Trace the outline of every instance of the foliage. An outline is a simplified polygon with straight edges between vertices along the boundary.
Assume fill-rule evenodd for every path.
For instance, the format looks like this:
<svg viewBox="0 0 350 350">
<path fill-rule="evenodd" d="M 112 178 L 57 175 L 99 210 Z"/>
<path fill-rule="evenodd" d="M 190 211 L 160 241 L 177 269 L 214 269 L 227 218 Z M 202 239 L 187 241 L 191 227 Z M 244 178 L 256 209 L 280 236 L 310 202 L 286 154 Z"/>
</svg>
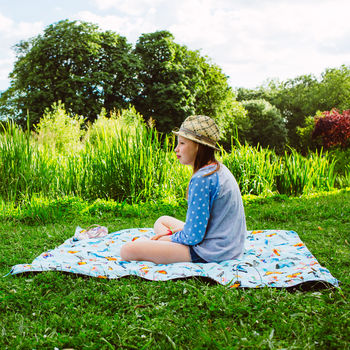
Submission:
<svg viewBox="0 0 350 350">
<path fill-rule="evenodd" d="M 63 195 L 73 195 L 90 200 L 99 198 L 126 201 L 130 203 L 160 201 L 172 203 L 185 198 L 186 188 L 191 175 L 191 168 L 182 166 L 175 157 L 173 136 L 161 136 L 156 129 L 145 124 L 141 115 L 131 108 L 118 114 L 102 115 L 95 122 L 89 125 L 83 140 L 78 140 L 79 127 L 76 123 L 76 140 L 65 140 L 66 134 L 53 133 L 54 128 L 68 120 L 73 123 L 73 119 L 68 118 L 61 105 L 56 105 L 54 112 L 48 112 L 40 127 L 40 137 L 31 135 L 29 131 L 25 132 L 12 123 L 0 137 L 0 178 L 4 179 L 0 184 L 0 200 L 19 202 L 29 200 L 35 196 L 59 197 Z M 244 194 L 274 193 L 299 195 L 313 191 L 333 189 L 338 174 L 334 172 L 332 160 L 327 153 L 312 153 L 303 158 L 296 152 L 279 156 L 272 150 L 240 144 L 237 140 L 228 152 L 223 150 L 221 160 L 235 175 Z M 340 173 L 346 180 L 348 172 Z M 345 180 L 336 184 L 347 184 Z M 42 141 L 53 138 L 54 142 L 46 141 Z M 70 130 L 72 127 L 63 126 Z"/>
<path fill-rule="evenodd" d="M 103 32 L 99 31 L 98 27 L 89 23 L 64 20 L 49 26 L 44 30 L 44 34 L 20 43 L 16 45 L 17 60 L 10 75 L 11 83 L 10 88 L 1 95 L 1 114 L 14 117 L 20 123 L 26 120 L 27 111 L 29 111 L 32 123 L 37 123 L 45 110 L 55 102 L 62 101 L 70 113 L 74 115 L 82 115 L 89 120 L 94 120 L 103 106 L 107 111 L 127 107 L 126 98 L 130 98 L 137 93 L 136 73 L 138 66 L 137 58 L 131 52 L 132 46 L 127 43 L 125 38 L 110 31 Z"/>
<path fill-rule="evenodd" d="M 329 154 L 330 158 L 335 160 L 336 162 L 335 168 L 338 173 L 343 174 L 346 172 L 347 167 L 350 167 L 350 148 L 344 149 L 343 149 L 339 147 L 335 147 L 337 148 L 332 148 L 329 152 Z"/>
<path fill-rule="evenodd" d="M 277 80 L 271 80 L 255 89 L 247 89 L 241 88 L 236 90 L 237 100 L 264 99 L 268 101 L 281 111 L 282 115 L 286 122 L 286 126 L 288 133 L 288 144 L 293 147 L 305 153 L 307 151 L 308 143 L 305 144 L 304 132 L 306 132 L 310 122 L 307 118 L 316 114 L 319 110 L 323 111 L 335 108 L 342 110 L 350 109 L 350 66 L 343 65 L 337 68 L 326 69 L 318 79 L 312 75 L 303 75 L 281 82 Z"/>
<path fill-rule="evenodd" d="M 187 116 L 193 114 L 208 114 L 216 119 L 223 115 L 226 119 L 232 114 L 231 109 L 234 96 L 227 80 L 227 76 L 223 74 L 220 68 L 205 57 L 201 57 L 198 51 L 193 51 L 174 42 L 174 36 L 169 31 L 161 31 L 141 35 L 134 50 L 124 37 L 110 31 L 102 32 L 97 26 L 88 23 L 64 20 L 45 28 L 44 34 L 20 43 L 16 45 L 17 60 L 11 75 L 11 87 L 0 96 L 0 114 L 7 117 L 13 117 L 24 126 L 28 110 L 33 124 L 37 123 L 45 110 L 55 102 L 62 101 L 70 115 L 82 115 L 89 121 L 94 121 L 103 108 L 107 113 L 127 108 L 131 103 L 146 119 L 153 118 L 158 131 L 170 131 L 173 127 L 178 127 Z"/>
<path fill-rule="evenodd" d="M 78 116 L 70 117 L 66 112 L 64 105 L 59 101 L 58 103 L 54 103 L 50 109 L 46 109 L 43 116 L 40 121 L 36 126 L 35 129 L 37 133 L 38 142 L 44 146 L 63 154 L 69 152 L 76 150 L 80 145 L 80 141 L 84 133 L 82 129 L 84 123 L 84 119 Z"/>
<path fill-rule="evenodd" d="M 188 65 L 188 59 L 187 50 L 174 42 L 174 38 L 172 34 L 166 31 L 161 31 L 143 35 L 139 39 L 135 48 L 135 54 L 139 57 L 142 64 L 138 78 L 141 84 L 142 88 L 139 95 L 132 101 L 136 108 L 144 117 L 148 118 L 152 117 L 155 120 L 157 129 L 163 131 L 170 131 L 175 125 L 178 126 L 187 115 L 194 114 L 194 100 L 192 84 L 196 84 L 198 79 L 197 75 L 198 73 L 197 67 Z"/>
<path fill-rule="evenodd" d="M 272 85 L 272 87 L 275 91 L 271 99 L 269 102 L 276 106 L 281 112 L 286 121 L 286 126 L 288 133 L 288 141 L 289 145 L 300 150 L 300 140 L 297 133 L 297 126 L 304 126 L 305 117 L 312 115 L 318 110 L 318 89 L 319 85 L 317 79 L 312 75 L 303 75 L 296 78 L 288 80 L 277 85 Z"/>
<path fill-rule="evenodd" d="M 220 143 L 224 148 L 229 150 L 231 147 L 232 140 L 237 141 L 240 143 L 244 143 L 248 139 L 248 135 L 250 126 L 250 122 L 248 117 L 247 112 L 242 103 L 231 98 L 226 100 L 226 107 L 218 117 L 217 115 L 216 121 L 219 127 L 220 131 Z"/>
<path fill-rule="evenodd" d="M 240 102 L 237 102 L 233 90 L 229 87 L 226 74 L 225 76 L 220 67 L 212 63 L 209 59 L 199 58 L 198 66 L 200 67 L 202 80 L 200 87 L 197 91 L 195 103 L 195 110 L 196 114 L 207 115 L 215 119 L 218 124 L 221 131 L 221 139 L 227 146 L 229 143 L 232 135 L 236 135 L 236 129 L 243 138 L 246 125 L 246 112 Z"/>
<path fill-rule="evenodd" d="M 329 160 L 327 156 L 323 157 L 322 151 L 320 152 L 311 153 L 307 159 L 300 155 L 296 150 L 292 149 L 290 153 L 285 152 L 284 156 L 275 179 L 278 192 L 289 195 L 297 195 L 303 193 L 310 193 L 316 188 L 319 190 L 329 190 L 334 188 L 336 177 L 334 174 L 335 160 Z"/>
<path fill-rule="evenodd" d="M 134 107 L 129 107 L 128 109 L 124 109 L 120 111 L 116 112 L 110 112 L 108 118 L 104 109 L 103 109 L 98 117 L 94 122 L 95 123 L 90 124 L 87 130 L 85 141 L 89 143 L 94 146 L 97 146 L 100 141 L 103 140 L 108 143 L 113 143 L 116 136 L 118 130 L 123 128 L 127 130 L 129 134 L 129 138 L 134 137 L 141 130 L 145 129 L 146 125 L 143 118 L 141 114 L 138 113 Z"/>
<path fill-rule="evenodd" d="M 344 167 L 344 171 L 339 174 L 336 179 L 336 185 L 340 188 L 345 188 L 350 187 L 350 163 L 349 163 Z"/>
<path fill-rule="evenodd" d="M 328 110 L 335 108 L 339 110 L 345 110 L 350 109 L 350 66 L 343 65 L 338 68 L 329 68 L 324 71 L 321 75 L 321 79 L 319 85 L 319 95 L 314 97 L 319 99 L 319 105 L 318 109 L 323 111 Z"/>
<path fill-rule="evenodd" d="M 334 169 L 336 160 L 321 152 L 310 153 L 308 157 L 304 157 L 292 148 L 289 153 L 285 152 L 283 156 L 279 156 L 273 151 L 259 146 L 254 148 L 248 144 L 242 145 L 238 144 L 230 153 L 223 152 L 222 161 L 233 173 L 243 194 L 256 195 L 277 193 L 294 196 L 324 190 L 328 191 L 335 187 L 336 176 Z"/>
<path fill-rule="evenodd" d="M 297 127 L 296 132 L 299 138 L 300 149 L 303 154 L 307 154 L 310 151 L 314 151 L 322 148 L 322 144 L 319 139 L 313 138 L 312 137 L 313 132 L 315 127 L 316 121 L 318 117 L 322 116 L 322 112 L 321 111 L 317 111 L 316 115 L 312 116 L 306 117 L 304 123 L 304 127 Z"/>
<path fill-rule="evenodd" d="M 210 63 L 206 58 L 201 57 L 197 51 L 191 51 L 186 47 L 175 43 L 173 35 L 167 31 L 156 31 L 158 32 L 141 35 L 137 43 L 134 51 L 141 61 L 142 67 L 138 76 L 141 86 L 140 94 L 132 101 L 138 111 L 145 117 L 154 119 L 158 130 L 168 132 L 179 126 L 186 117 L 192 114 L 207 114 L 216 119 L 225 109 L 225 103 L 232 98 L 231 90 L 228 85 L 227 78 L 218 66 Z"/>
<path fill-rule="evenodd" d="M 86 147 L 83 152 L 80 159 L 77 159 L 76 167 L 83 169 L 87 187 L 82 187 L 78 190 L 90 198 L 112 198 L 119 201 L 124 200 L 135 202 L 154 199 L 165 196 L 170 198 L 174 197 L 174 191 L 184 191 L 184 185 L 172 177 L 173 173 L 169 168 L 169 157 L 174 155 L 164 151 L 162 144 L 163 141 L 166 150 L 169 146 L 169 142 L 168 138 L 162 140 L 158 135 L 156 130 L 145 127 L 136 131 L 129 128 L 116 128 L 113 142 L 103 137 L 99 139 L 97 145 L 86 143 Z M 71 175 L 81 176 L 76 171 Z M 82 183 L 78 180 L 78 184 Z"/>
<path fill-rule="evenodd" d="M 11 123 L 11 119 L 9 120 L 0 120 L 0 133 L 4 133 L 7 128 L 9 123 Z"/>
<path fill-rule="evenodd" d="M 255 148 L 247 144 L 243 145 L 238 144 L 232 152 L 230 153 L 223 151 L 223 162 L 231 171 L 234 175 L 236 179 L 242 194 L 258 195 L 261 194 L 267 195 L 275 191 L 274 184 L 274 179 L 280 165 L 280 159 L 270 150 L 259 147 Z"/>
<path fill-rule="evenodd" d="M 251 100 L 242 102 L 244 107 L 248 112 L 248 116 L 250 125 L 247 134 L 248 141 L 255 146 L 259 144 L 263 147 L 271 147 L 279 150 L 283 149 L 286 142 L 287 134 L 285 123 L 278 109 L 265 100 L 259 99 L 261 100 Z"/>
<path fill-rule="evenodd" d="M 350 109 L 346 110 L 341 113 L 337 109 L 333 109 L 330 111 L 326 111 L 322 113 L 322 116 L 319 116 L 316 121 L 315 127 L 312 134 L 312 138 L 320 137 L 322 139 L 324 147 L 328 148 L 339 145 L 344 148 L 350 145 Z"/>
<path fill-rule="evenodd" d="M 332 289 L 291 292 L 287 290 L 270 288 L 241 290 L 228 289 L 221 285 L 195 278 L 162 282 L 130 277 L 113 280 L 80 277 L 75 275 L 53 272 L 8 276 L 0 279 L 0 348 L 9 349 L 71 348 L 102 349 L 112 348 L 179 349 L 267 348 L 282 349 L 347 349 L 349 342 L 350 281 L 348 272 L 350 191 L 336 193 L 310 198 L 286 199 L 282 201 L 267 199 L 263 202 L 253 202 L 245 207 L 248 229 L 294 229 L 317 260 L 342 282 L 341 289 Z M 29 263 L 42 252 L 53 248 L 72 236 L 77 225 L 86 227 L 94 223 L 106 225 L 110 232 L 132 227 L 151 227 L 156 219 L 165 213 L 184 219 L 185 209 L 166 206 L 146 206 L 142 204 L 131 206 L 118 207 L 116 203 L 103 202 L 91 204 L 61 199 L 56 201 L 52 213 L 56 212 L 60 219 L 56 221 L 33 221 L 28 224 L 9 218 L 0 220 L 0 275 L 4 276 L 14 264 Z M 94 214 L 79 216 L 79 211 L 91 207 L 98 209 Z M 46 203 L 38 204 L 37 212 L 45 213 Z M 78 202 L 78 208 L 72 208 Z M 58 215 L 64 212 L 67 216 Z"/>
<path fill-rule="evenodd" d="M 12 201 L 16 199 L 20 194 L 26 193 L 31 186 L 31 182 L 33 178 L 33 167 L 35 167 L 34 162 L 32 162 L 33 156 L 37 152 L 37 147 L 30 140 L 30 136 L 29 132 L 23 132 L 13 121 L 9 121 L 4 129 L 4 133 L 0 133 L 0 198 Z"/>
<path fill-rule="evenodd" d="M 252 89 L 240 87 L 235 90 L 236 97 L 237 101 L 259 100 L 261 99 L 269 101 L 273 98 L 277 91 L 277 86 L 281 85 L 280 84 L 280 81 L 272 79 L 273 80 L 268 80 L 265 84 L 257 87 L 258 88 Z"/>
<path fill-rule="evenodd" d="M 303 75 L 284 81 L 270 80 L 255 89 L 239 88 L 234 92 L 228 84 L 227 75 L 207 57 L 202 57 L 198 51 L 192 51 L 174 41 L 174 37 L 169 31 L 160 31 L 141 35 L 134 48 L 121 36 L 111 31 L 102 31 L 95 25 L 89 23 L 64 20 L 48 26 L 42 35 L 18 43 L 15 47 L 17 60 L 10 75 L 10 87 L 0 95 L 0 119 L 14 118 L 23 128 L 27 127 L 26 119 L 29 114 L 31 124 L 37 124 L 46 109 L 61 100 L 70 116 L 82 116 L 90 122 L 94 121 L 104 108 L 106 115 L 133 106 L 147 120 L 152 118 L 158 131 L 167 132 L 178 126 L 189 114 L 205 114 L 214 118 L 223 129 L 223 144 L 227 149 L 233 136 L 242 143 L 246 141 L 275 148 L 284 146 L 286 127 L 289 145 L 305 154 L 308 148 L 314 149 L 318 145 L 308 139 L 312 122 L 310 118 L 320 110 L 348 110 L 350 106 L 350 67 L 343 65 L 338 68 L 327 68 L 318 79 L 312 75 Z M 255 119 L 253 124 L 239 102 L 264 99 L 270 103 L 268 117 Z M 258 130 L 252 126 L 255 122 L 259 128 L 273 123 L 278 140 L 274 138 L 269 141 L 264 137 L 264 130 Z"/>
</svg>

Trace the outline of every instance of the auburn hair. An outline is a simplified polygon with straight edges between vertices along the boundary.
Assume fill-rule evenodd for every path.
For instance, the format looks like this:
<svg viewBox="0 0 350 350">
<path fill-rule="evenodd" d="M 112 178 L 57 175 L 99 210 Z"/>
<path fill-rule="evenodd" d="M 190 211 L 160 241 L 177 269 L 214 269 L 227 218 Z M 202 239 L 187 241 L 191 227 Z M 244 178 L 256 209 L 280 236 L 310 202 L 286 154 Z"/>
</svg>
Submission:
<svg viewBox="0 0 350 350">
<path fill-rule="evenodd" d="M 201 168 L 209 164 L 217 163 L 216 164 L 216 168 L 211 172 L 203 176 L 208 176 L 214 173 L 219 170 L 220 166 L 218 162 L 215 157 L 215 152 L 214 148 L 198 143 L 198 149 L 195 160 L 193 174 L 195 173 Z"/>
<path fill-rule="evenodd" d="M 195 160 L 194 165 L 193 174 L 203 167 L 209 164 L 216 164 L 216 168 L 212 171 L 207 174 L 203 175 L 203 177 L 209 176 L 210 175 L 216 172 L 220 169 L 220 165 L 218 161 L 216 160 L 215 155 L 215 150 L 212 148 L 208 146 L 201 144 L 198 143 L 198 149 Z M 188 195 L 189 185 L 187 187 L 186 195 L 186 199 L 188 199 Z"/>
</svg>

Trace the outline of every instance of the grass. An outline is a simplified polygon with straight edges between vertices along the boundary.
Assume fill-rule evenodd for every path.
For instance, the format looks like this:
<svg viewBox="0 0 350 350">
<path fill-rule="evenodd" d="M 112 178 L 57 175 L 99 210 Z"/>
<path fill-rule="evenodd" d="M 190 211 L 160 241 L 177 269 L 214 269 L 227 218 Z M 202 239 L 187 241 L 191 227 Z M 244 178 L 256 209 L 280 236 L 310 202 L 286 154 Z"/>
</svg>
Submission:
<svg viewBox="0 0 350 350">
<path fill-rule="evenodd" d="M 349 244 L 350 190 L 345 190 L 322 195 L 290 199 L 284 196 L 268 198 L 246 198 L 246 212 L 248 229 L 292 229 L 298 232 L 301 238 L 322 265 L 326 267 L 342 282 L 341 289 L 310 291 L 288 291 L 283 289 L 233 290 L 209 281 L 195 278 L 175 281 L 156 282 L 130 277 L 114 280 L 96 279 L 55 272 L 9 276 L 0 279 L 0 349 L 61 349 L 65 348 L 84 349 L 214 349 L 248 348 L 281 349 L 350 349 L 349 323 L 350 317 L 350 278 L 349 274 L 350 248 Z M 30 262 L 43 251 L 54 247 L 73 234 L 76 225 L 86 226 L 97 222 L 106 225 L 111 232 L 128 227 L 149 227 L 159 215 L 168 214 L 184 219 L 185 205 L 175 206 L 156 204 L 123 205 L 102 201 L 88 205 L 80 200 L 66 199 L 51 202 L 29 203 L 22 211 L 10 210 L 0 213 L 0 276 L 5 275 L 13 264 Z M 51 214 L 45 217 L 47 209 Z M 35 212 L 35 217 L 28 215 Z"/>
<path fill-rule="evenodd" d="M 37 195 L 53 198 L 65 196 L 77 196 L 89 201 L 101 198 L 132 203 L 163 200 L 173 201 L 184 196 L 191 173 L 190 169 L 181 165 L 176 158 L 174 150 L 175 140 L 173 135 L 161 135 L 153 128 L 146 125 L 141 116 L 134 111 L 123 110 L 121 115 L 108 118 L 102 114 L 93 124 L 86 125 L 84 131 L 80 131 L 79 121 L 68 116 L 61 105 L 56 105 L 53 112 L 45 115 L 33 133 L 25 132 L 13 123 L 8 123 L 0 133 L 0 200 L 19 203 L 30 200 Z M 326 153 L 316 152 L 304 157 L 292 149 L 280 156 L 272 150 L 237 143 L 229 152 L 223 150 L 218 157 L 234 174 L 243 194 L 265 195 L 275 193 L 297 196 L 315 191 L 332 190 L 335 186 L 342 187 L 350 186 L 349 168 L 341 166 L 342 172 L 336 171 L 337 158 Z M 337 157 L 341 159 L 343 153 L 338 152 Z"/>
</svg>

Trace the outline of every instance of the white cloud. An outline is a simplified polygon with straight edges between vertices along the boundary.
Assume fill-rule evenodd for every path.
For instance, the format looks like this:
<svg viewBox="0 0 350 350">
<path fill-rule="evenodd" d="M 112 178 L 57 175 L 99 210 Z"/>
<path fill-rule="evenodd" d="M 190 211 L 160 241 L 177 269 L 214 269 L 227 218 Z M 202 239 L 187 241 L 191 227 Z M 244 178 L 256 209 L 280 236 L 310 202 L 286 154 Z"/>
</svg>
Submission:
<svg viewBox="0 0 350 350">
<path fill-rule="evenodd" d="M 194 0 L 177 2 L 176 21 L 170 27 L 170 31 L 181 41 L 191 48 L 203 48 L 202 53 L 212 57 L 214 62 L 221 66 L 226 74 L 231 75 L 231 82 L 235 85 L 245 85 L 248 80 L 255 81 L 255 85 L 269 77 L 277 77 L 286 78 L 307 73 L 320 72 L 332 64 L 350 63 L 350 47 L 345 46 L 348 41 L 344 36 L 344 30 L 350 31 L 350 22 L 347 17 L 350 12 L 350 3 L 346 1 L 287 1 L 261 1 L 250 6 L 249 2 L 242 2 L 238 4 L 228 1 Z M 325 53 L 326 48 L 333 48 L 334 52 Z M 336 49 L 336 42 L 341 43 L 341 49 Z"/>
<path fill-rule="evenodd" d="M 13 21 L 10 19 L 6 17 L 0 13 L 0 33 L 8 33 L 10 28 L 13 26 Z"/>
<path fill-rule="evenodd" d="M 137 0 L 126 1 L 118 0 L 94 0 L 100 9 L 118 10 L 119 16 L 98 16 L 91 14 L 85 17 L 102 26 L 112 29 L 134 41 L 141 33 L 150 32 L 160 29 L 167 29 L 175 35 L 175 41 L 186 45 L 193 50 L 200 49 L 202 54 L 208 56 L 223 69 L 224 73 L 230 76 L 232 85 L 254 87 L 268 78 L 278 77 L 282 80 L 310 73 L 319 74 L 327 67 L 332 67 L 350 63 L 350 49 L 347 44 L 349 38 L 343 33 L 350 32 L 350 24 L 348 18 L 350 11 L 350 3 L 346 0 L 311 0 L 307 2 L 300 0 L 261 1 L 251 0 L 238 1 L 226 0 L 178 0 L 174 2 L 165 1 Z"/>
<path fill-rule="evenodd" d="M 154 32 L 157 28 L 152 21 L 150 21 L 141 17 L 135 17 L 137 18 L 114 15 L 108 15 L 104 16 L 98 15 L 88 11 L 82 11 L 77 14 L 77 18 L 83 21 L 91 22 L 99 25 L 100 28 L 104 30 L 112 30 L 121 35 L 127 37 L 128 40 L 134 43 L 142 33 Z"/>
<path fill-rule="evenodd" d="M 8 58 L 4 59 L 0 59 L 0 81 L 6 81 L 8 80 L 8 76 L 11 70 L 14 58 L 13 55 L 9 54 Z"/>
<path fill-rule="evenodd" d="M 25 40 L 31 37 L 38 35 L 42 30 L 44 26 L 42 22 L 25 22 L 21 21 L 17 22 L 12 19 L 7 17 L 0 13 L 0 90 L 4 90 L 9 86 L 8 74 L 12 71 L 15 60 L 15 55 L 12 49 L 12 47 L 20 41 Z"/>
<path fill-rule="evenodd" d="M 126 15 L 135 16 L 141 16 L 145 13 L 147 13 L 150 8 L 154 8 L 164 2 L 166 0 L 129 0 L 127 1 L 123 0 L 94 0 L 94 2 L 98 8 L 98 9 L 102 10 L 106 10 L 113 9 Z"/>
<path fill-rule="evenodd" d="M 350 64 L 350 47 L 348 43 L 350 35 L 350 2 L 345 0 L 192 0 L 91 0 L 92 8 L 83 2 L 73 18 L 98 24 L 104 30 L 112 30 L 127 38 L 129 42 L 135 43 L 141 34 L 163 29 L 168 30 L 174 34 L 176 42 L 186 45 L 191 50 L 199 50 L 222 68 L 225 74 L 229 75 L 233 86 L 254 87 L 268 78 L 278 77 L 282 80 L 304 74 L 314 73 L 319 74 L 327 67 L 337 67 L 343 64 Z M 0 60 L 4 62 L 0 68 L 0 76 L 10 61 L 10 47 L 19 41 L 36 35 L 41 32 L 44 26 L 41 20 L 31 22 L 17 21 L 0 13 Z M 59 15 L 72 19 L 69 9 L 61 8 Z M 51 8 L 57 8 L 57 4 Z"/>
<path fill-rule="evenodd" d="M 6 39 L 10 41 L 14 41 L 20 39 L 26 39 L 30 37 L 38 34 L 43 28 L 43 22 L 19 22 L 17 23 L 13 20 L 5 16 L 0 13 L 0 33 L 2 38 Z"/>
</svg>

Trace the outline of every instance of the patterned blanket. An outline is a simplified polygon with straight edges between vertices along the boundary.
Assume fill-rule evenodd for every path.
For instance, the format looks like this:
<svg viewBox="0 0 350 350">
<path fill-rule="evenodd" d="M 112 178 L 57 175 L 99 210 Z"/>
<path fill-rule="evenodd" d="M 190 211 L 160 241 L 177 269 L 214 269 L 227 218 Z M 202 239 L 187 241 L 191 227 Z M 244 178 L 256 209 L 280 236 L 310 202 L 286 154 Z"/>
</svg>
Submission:
<svg viewBox="0 0 350 350">
<path fill-rule="evenodd" d="M 286 288 L 312 282 L 325 287 L 338 286 L 339 282 L 326 268 L 322 267 L 300 239 L 295 231 L 271 230 L 249 231 L 246 239 L 245 252 L 241 259 L 224 261 L 220 263 L 177 263 L 161 265 L 145 261 L 139 262 L 132 262 L 122 261 L 120 257 L 120 248 L 125 242 L 144 237 L 148 238 L 155 234 L 150 228 L 133 228 L 112 233 L 102 238 L 94 239 L 76 240 L 72 238 L 66 240 L 63 244 L 52 250 L 44 252 L 30 264 L 22 264 L 13 266 L 11 274 L 54 270 L 86 275 L 96 277 L 113 279 L 131 275 L 138 276 L 150 280 L 159 281 L 196 276 L 208 278 L 226 286 L 236 288 L 260 288 L 264 286 Z"/>
</svg>

